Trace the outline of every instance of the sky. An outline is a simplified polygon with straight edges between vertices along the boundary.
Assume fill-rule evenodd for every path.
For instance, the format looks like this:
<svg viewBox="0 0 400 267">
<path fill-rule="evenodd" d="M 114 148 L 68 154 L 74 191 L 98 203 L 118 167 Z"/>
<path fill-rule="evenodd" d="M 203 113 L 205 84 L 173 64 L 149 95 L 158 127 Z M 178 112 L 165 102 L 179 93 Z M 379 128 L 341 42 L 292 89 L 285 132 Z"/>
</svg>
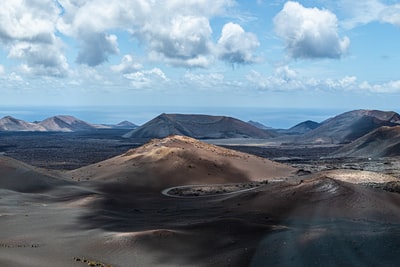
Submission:
<svg viewBox="0 0 400 267">
<path fill-rule="evenodd" d="M 352 109 L 363 108 L 389 110 L 399 110 L 400 82 L 400 1 L 386 0 L 310 0 L 298 1 L 264 0 L 112 0 L 2 0 L 0 12 L 0 106 L 98 106 L 106 108 L 111 106 L 176 107 L 202 107 L 206 108 L 221 107 Z"/>
</svg>

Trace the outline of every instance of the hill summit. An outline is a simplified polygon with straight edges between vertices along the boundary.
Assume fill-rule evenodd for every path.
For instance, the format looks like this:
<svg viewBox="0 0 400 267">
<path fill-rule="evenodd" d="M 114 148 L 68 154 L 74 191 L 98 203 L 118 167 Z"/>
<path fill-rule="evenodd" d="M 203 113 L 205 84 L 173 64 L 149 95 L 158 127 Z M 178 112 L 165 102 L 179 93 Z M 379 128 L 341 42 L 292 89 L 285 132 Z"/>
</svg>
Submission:
<svg viewBox="0 0 400 267">
<path fill-rule="evenodd" d="M 369 110 L 354 110 L 339 115 L 322 122 L 320 126 L 317 128 L 304 134 L 301 138 L 303 142 L 318 143 L 349 143 L 370 132 L 383 126 L 395 126 L 400 125 L 400 116 L 398 113 L 391 111 Z"/>
<path fill-rule="evenodd" d="M 163 138 L 172 135 L 178 135 L 187 136 L 199 139 L 237 138 L 268 138 L 273 137 L 271 133 L 265 130 L 260 129 L 243 121 L 230 117 L 222 116 L 200 115 L 176 114 L 167 114 L 163 113 L 140 127 L 124 135 L 124 137 L 128 138 L 132 137 L 137 138 Z"/>
<path fill-rule="evenodd" d="M 46 131 L 46 130 L 43 126 L 33 123 L 23 121 L 10 116 L 6 116 L 0 119 L 0 131 Z"/>
<path fill-rule="evenodd" d="M 72 116 L 64 115 L 60 115 L 52 117 L 51 117 L 44 120 L 37 124 L 43 127 L 48 131 L 72 132 L 79 131 L 93 130 L 97 128 L 95 126 Z"/>
<path fill-rule="evenodd" d="M 91 165 L 80 168 L 69 172 L 70 177 L 79 177 L 83 180 L 92 180 L 101 181 L 111 184 L 110 188 L 123 188 L 142 187 L 163 189 L 169 186 L 176 186 L 190 184 L 208 184 L 229 183 L 266 180 L 288 176 L 294 172 L 293 168 L 267 159 L 205 143 L 189 137 L 176 135 L 161 139 L 154 139 L 142 146 L 131 150 L 119 156 Z"/>
</svg>

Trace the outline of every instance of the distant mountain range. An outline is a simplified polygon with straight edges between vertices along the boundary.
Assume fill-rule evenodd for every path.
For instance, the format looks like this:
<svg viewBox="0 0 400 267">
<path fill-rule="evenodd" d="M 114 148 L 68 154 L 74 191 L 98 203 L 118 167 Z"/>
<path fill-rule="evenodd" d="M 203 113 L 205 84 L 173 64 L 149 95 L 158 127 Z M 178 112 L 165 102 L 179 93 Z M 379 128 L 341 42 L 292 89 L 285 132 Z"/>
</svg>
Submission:
<svg viewBox="0 0 400 267">
<path fill-rule="evenodd" d="M 174 114 L 167 114 L 163 113 L 140 127 L 131 131 L 123 136 L 127 138 L 163 138 L 172 135 L 181 135 L 201 139 L 243 138 L 269 138 L 274 137 L 274 133 L 271 131 L 261 129 L 240 120 L 230 117 L 222 116 L 200 115 Z"/>
<path fill-rule="evenodd" d="M 133 129 L 137 127 L 136 125 L 128 121 L 124 121 L 120 123 L 115 125 L 91 124 L 76 118 L 72 116 L 62 115 L 51 117 L 39 122 L 28 122 L 14 118 L 10 116 L 3 117 L 0 121 L 0 131 L 21 131 L 30 132 L 28 131 L 37 132 L 66 132 L 89 131 L 101 129 Z"/>
<path fill-rule="evenodd" d="M 14 118 L 10 116 L 6 116 L 1 119 L 0 120 L 0 130 L 3 131 L 46 131 L 46 129 L 42 126 L 36 123 L 25 122 L 25 121 Z"/>
<path fill-rule="evenodd" d="M 340 144 L 345 146 L 336 153 L 341 156 L 387 156 L 400 155 L 400 115 L 392 111 L 368 110 L 353 110 L 328 119 L 320 123 L 312 121 L 304 121 L 288 129 L 272 129 L 253 121 L 245 122 L 232 117 L 222 116 L 184 114 L 161 114 L 139 127 L 128 121 L 124 121 L 115 125 L 91 124 L 71 116 L 62 115 L 51 117 L 39 122 L 28 122 L 8 116 L 0 119 L 0 131 L 25 131 L 48 132 L 66 132 L 89 131 L 101 129 L 126 129 L 125 138 L 141 138 L 145 139 L 162 138 L 172 135 L 186 136 L 198 139 L 227 139 L 231 138 L 266 139 L 280 143 L 307 144 Z"/>
<path fill-rule="evenodd" d="M 299 137 L 298 140 L 305 143 L 329 143 L 334 144 L 345 143 L 349 143 L 370 132 L 383 126 L 395 126 L 400 124 L 400 115 L 392 111 L 368 110 L 355 110 L 353 111 L 347 112 L 326 120 L 320 124 L 320 126 L 311 131 L 309 131 Z"/>
<path fill-rule="evenodd" d="M 163 138 L 170 135 L 181 135 L 201 139 L 245 138 L 268 139 L 278 137 L 282 140 L 288 139 L 296 143 L 325 144 L 338 144 L 349 143 L 370 132 L 383 126 L 395 126 L 400 124 L 400 115 L 391 111 L 367 110 L 353 110 L 328 119 L 320 123 L 308 120 L 300 123 L 288 129 L 271 129 L 255 121 L 244 122 L 234 118 L 223 116 L 197 115 L 177 114 L 162 114 L 124 135 L 127 138 Z"/>
</svg>

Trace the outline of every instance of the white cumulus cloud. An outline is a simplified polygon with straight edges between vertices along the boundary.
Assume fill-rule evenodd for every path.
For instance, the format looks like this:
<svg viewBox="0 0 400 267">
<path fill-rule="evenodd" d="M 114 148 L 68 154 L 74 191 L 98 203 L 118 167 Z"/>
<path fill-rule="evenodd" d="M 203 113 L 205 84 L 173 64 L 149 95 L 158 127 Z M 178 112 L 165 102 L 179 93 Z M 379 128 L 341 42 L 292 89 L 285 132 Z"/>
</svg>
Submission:
<svg viewBox="0 0 400 267">
<path fill-rule="evenodd" d="M 0 40 L 4 42 L 11 41 L 27 41 L 47 43 L 51 43 L 54 38 L 55 21 L 57 20 L 59 11 L 53 0 L 46 0 L 41 1 L 37 0 L 27 1 L 19 0 L 15 0 L 11 1 L 4 1 L 0 10 L 0 16 L 1 20 L 0 29 Z"/>
<path fill-rule="evenodd" d="M 119 72 L 125 74 L 135 72 L 139 70 L 143 67 L 140 63 L 134 61 L 133 57 L 130 55 L 124 55 L 122 59 L 120 64 L 111 66 L 111 69 L 116 72 Z"/>
<path fill-rule="evenodd" d="M 388 6 L 380 13 L 380 18 L 382 22 L 389 23 L 394 25 L 400 27 L 400 4 L 394 4 L 396 5 Z"/>
<path fill-rule="evenodd" d="M 371 22 L 372 21 L 379 21 L 380 13 L 385 9 L 385 5 L 378 0 L 365 0 L 361 1 L 347 0 L 338 1 L 339 8 L 344 10 L 349 17 L 347 18 L 341 23 L 343 27 L 347 29 L 351 29 L 357 26 L 363 25 Z"/>
<path fill-rule="evenodd" d="M 235 0 L 189 0 L 185 1 L 173 0 L 66 0 L 15 0 L 3 2 L 0 11 L 0 46 L 8 52 L 8 57 L 16 60 L 25 73 L 60 77 L 70 75 L 74 71 L 70 69 L 69 61 L 74 61 L 82 66 L 97 67 L 110 60 L 122 50 L 131 51 L 139 44 L 150 60 L 186 68 L 206 68 L 217 59 L 233 63 L 252 63 L 258 60 L 254 52 L 260 45 L 256 35 L 245 31 L 238 24 L 228 23 L 224 28 L 217 43 L 210 23 L 214 18 L 228 16 L 228 9 L 237 5 Z M 143 67 L 130 56 L 124 56 L 119 64 L 111 66 L 111 70 L 125 74 L 137 72 Z M 128 33 L 132 48 L 120 45 L 121 40 L 125 40 Z"/>
<path fill-rule="evenodd" d="M 104 33 L 86 33 L 80 40 L 81 46 L 76 62 L 86 64 L 90 66 L 96 66 L 108 60 L 108 56 L 112 54 L 116 54 L 119 52 L 117 38 L 115 35 L 108 35 Z"/>
<path fill-rule="evenodd" d="M 400 91 L 400 80 L 393 80 L 395 81 L 391 81 L 379 84 L 380 83 L 374 84 L 372 84 L 366 81 L 362 82 L 359 86 L 359 88 L 363 90 L 368 91 L 375 93 L 399 93 Z"/>
<path fill-rule="evenodd" d="M 373 22 L 378 22 L 391 24 L 400 27 L 400 4 L 396 3 L 394 4 L 390 4 L 390 1 L 385 3 L 384 1 L 374 0 L 355 1 L 351 0 L 341 0 L 338 2 L 339 8 L 345 9 L 345 13 L 349 16 L 340 24 L 347 29 L 352 29 L 358 26 L 361 26 Z"/>
<path fill-rule="evenodd" d="M 138 89 L 151 88 L 159 86 L 164 83 L 168 82 L 169 80 L 168 78 L 162 70 L 158 68 L 154 68 L 150 70 L 136 71 L 138 72 L 129 73 L 124 75 L 125 78 L 131 81 L 131 85 L 135 88 Z"/>
<path fill-rule="evenodd" d="M 276 75 L 287 81 L 295 79 L 297 76 L 298 75 L 296 71 L 290 68 L 288 68 L 290 67 L 286 65 L 284 66 L 278 67 L 275 71 Z"/>
<path fill-rule="evenodd" d="M 59 0 L 60 5 L 63 7 L 63 13 L 57 24 L 57 28 L 64 34 L 73 37 L 78 41 L 80 49 L 76 61 L 79 63 L 86 64 L 90 66 L 97 66 L 108 60 L 109 56 L 118 53 L 118 44 L 116 36 L 108 33 L 111 30 L 129 30 L 133 27 L 142 25 L 144 20 L 151 17 L 151 9 L 152 1 L 140 0 L 131 1 L 127 0 L 107 1 L 109 0 Z"/>
<path fill-rule="evenodd" d="M 329 89 L 340 90 L 358 90 L 360 87 L 358 83 L 357 82 L 357 77 L 353 76 L 346 76 L 340 79 L 327 79 L 325 80 L 323 86 L 329 88 Z"/>
<path fill-rule="evenodd" d="M 166 21 L 155 22 L 151 21 L 144 26 L 137 34 L 138 38 L 147 43 L 150 54 L 153 59 L 164 61 L 172 65 L 191 67 L 204 67 L 208 65 L 209 61 L 206 57 L 209 55 L 212 44 L 211 39 L 212 30 L 209 21 L 206 17 L 177 15 Z"/>
<path fill-rule="evenodd" d="M 254 53 L 256 49 L 260 46 L 260 44 L 255 34 L 247 32 L 239 25 L 234 23 L 226 23 L 223 28 L 220 39 L 219 39 L 217 44 L 219 57 L 223 60 L 233 64 L 235 63 L 240 64 L 254 63 L 258 60 Z"/>
<path fill-rule="evenodd" d="M 61 77 L 66 75 L 68 71 L 68 65 L 66 57 L 60 52 L 60 50 L 56 44 L 41 44 L 26 42 L 16 42 L 11 48 L 9 53 L 9 57 L 24 60 L 26 63 L 22 65 L 24 71 L 31 74 L 38 75 L 56 76 Z"/>
<path fill-rule="evenodd" d="M 332 78 L 318 79 L 314 77 L 301 76 L 298 72 L 286 66 L 282 66 L 275 69 L 274 75 L 266 75 L 254 70 L 249 72 L 246 77 L 251 84 L 260 90 L 273 91 L 280 91 L 284 92 L 291 91 L 297 91 L 301 90 L 308 91 L 356 91 L 362 89 L 361 85 L 358 81 L 356 76 L 346 76 L 339 78 Z M 373 86 L 368 85 L 370 89 Z"/>
<path fill-rule="evenodd" d="M 348 37 L 340 38 L 338 32 L 338 23 L 336 15 L 329 11 L 316 8 L 306 8 L 297 2 L 289 1 L 284 6 L 282 10 L 275 16 L 274 21 L 275 31 L 278 36 L 284 40 L 289 55 L 294 58 L 339 58 L 347 52 L 350 42 Z"/>
<path fill-rule="evenodd" d="M 60 9 L 53 0 L 34 0 L 30 1 L 16 0 L 14 1 L 4 1 L 0 10 L 0 16 L 1 20 L 0 27 L 0 42 L 8 49 L 10 58 L 15 58 L 21 60 L 23 69 L 33 74 L 52 76 L 66 76 L 68 71 L 68 66 L 66 58 L 63 54 L 63 49 L 61 39 L 55 35 L 56 27 L 56 23 L 59 17 Z"/>
<path fill-rule="evenodd" d="M 234 0 L 190 0 L 186 1 L 168 0 L 155 1 L 151 0 L 117 0 L 113 1 L 105 0 L 58 0 L 63 9 L 63 13 L 57 25 L 58 28 L 62 33 L 77 39 L 80 45 L 80 49 L 77 62 L 93 66 L 101 64 L 118 51 L 118 42 L 111 43 L 108 37 L 111 30 L 121 30 L 131 33 L 141 44 L 145 46 L 151 59 L 167 63 L 174 66 L 193 67 L 206 67 L 211 61 L 210 51 L 212 46 L 211 36 L 212 32 L 209 20 L 212 17 L 223 14 L 227 8 L 234 5 Z M 90 50 L 90 46 L 95 48 Z"/>
</svg>

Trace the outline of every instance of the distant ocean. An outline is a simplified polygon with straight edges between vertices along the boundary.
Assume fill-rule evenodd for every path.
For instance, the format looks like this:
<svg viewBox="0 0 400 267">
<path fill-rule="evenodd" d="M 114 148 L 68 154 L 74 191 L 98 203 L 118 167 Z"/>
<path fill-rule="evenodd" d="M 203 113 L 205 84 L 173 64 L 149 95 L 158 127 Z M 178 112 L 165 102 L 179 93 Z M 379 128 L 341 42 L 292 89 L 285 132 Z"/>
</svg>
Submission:
<svg viewBox="0 0 400 267">
<path fill-rule="evenodd" d="M 147 106 L 108 106 L 98 107 L 94 106 L 78 107 L 39 107 L 35 106 L 29 107 L 22 107 L 4 106 L 0 108 L 0 117 L 9 115 L 26 121 L 39 121 L 52 116 L 59 115 L 71 115 L 88 122 L 93 123 L 115 124 L 125 120 L 141 125 L 153 118 L 162 113 L 174 113 L 197 114 L 218 115 L 231 116 L 246 121 L 253 120 L 274 128 L 289 128 L 305 120 L 311 120 L 319 122 L 349 110 L 337 109 L 322 109 L 300 108 L 273 108 L 251 107 L 178 107 L 159 106 L 155 107 Z"/>
</svg>

